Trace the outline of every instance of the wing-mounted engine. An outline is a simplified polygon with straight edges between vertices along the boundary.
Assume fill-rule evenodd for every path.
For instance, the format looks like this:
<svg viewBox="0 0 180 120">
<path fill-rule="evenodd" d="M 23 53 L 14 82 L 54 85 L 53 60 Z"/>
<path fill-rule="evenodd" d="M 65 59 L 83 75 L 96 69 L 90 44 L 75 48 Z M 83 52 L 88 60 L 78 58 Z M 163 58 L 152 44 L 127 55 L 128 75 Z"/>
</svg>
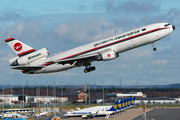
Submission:
<svg viewBox="0 0 180 120">
<path fill-rule="evenodd" d="M 97 59 L 97 61 L 106 61 L 115 59 L 119 57 L 119 54 L 115 53 L 115 51 L 111 49 L 112 50 L 105 51 L 102 53 L 101 54 Z"/>
<path fill-rule="evenodd" d="M 35 51 L 32 52 L 32 53 L 19 57 L 18 56 L 9 60 L 9 61 L 11 65 L 12 66 L 25 65 L 40 59 L 43 58 L 44 58 L 49 55 L 49 52 L 47 48 L 42 48 L 42 49 Z"/>
</svg>

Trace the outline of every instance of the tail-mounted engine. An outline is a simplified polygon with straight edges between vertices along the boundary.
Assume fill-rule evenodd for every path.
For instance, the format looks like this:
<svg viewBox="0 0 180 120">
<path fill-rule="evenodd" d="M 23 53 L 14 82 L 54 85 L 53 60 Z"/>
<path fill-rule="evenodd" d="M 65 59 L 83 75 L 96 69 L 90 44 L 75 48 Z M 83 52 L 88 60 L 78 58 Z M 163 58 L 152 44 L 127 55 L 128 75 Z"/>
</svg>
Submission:
<svg viewBox="0 0 180 120">
<path fill-rule="evenodd" d="M 49 55 L 49 52 L 47 48 L 43 48 L 39 50 L 38 50 L 24 56 L 20 57 L 16 57 L 9 60 L 11 64 L 11 66 L 25 65 L 40 59 L 45 57 Z M 13 60 L 14 58 L 15 60 L 16 61 Z"/>
<path fill-rule="evenodd" d="M 119 54 L 115 53 L 115 51 L 111 50 L 110 50 L 103 52 L 97 59 L 97 61 L 105 61 L 112 60 L 119 57 Z"/>
</svg>

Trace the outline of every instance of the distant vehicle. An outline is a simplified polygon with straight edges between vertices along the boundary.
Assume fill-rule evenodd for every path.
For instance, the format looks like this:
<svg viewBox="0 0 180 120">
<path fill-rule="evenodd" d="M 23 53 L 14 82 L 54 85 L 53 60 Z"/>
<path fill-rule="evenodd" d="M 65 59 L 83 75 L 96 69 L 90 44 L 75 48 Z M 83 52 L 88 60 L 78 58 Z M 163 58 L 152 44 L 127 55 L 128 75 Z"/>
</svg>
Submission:
<svg viewBox="0 0 180 120">
<path fill-rule="evenodd" d="M 79 67 L 83 66 L 85 67 L 84 71 L 85 73 L 93 71 L 96 69 L 94 66 L 91 66 L 91 63 L 95 61 L 107 61 L 115 59 L 119 57 L 119 53 L 120 53 L 149 44 L 152 44 L 154 52 L 157 49 L 154 47 L 154 43 L 159 40 L 166 36 L 175 30 L 175 26 L 168 23 L 156 23 L 150 25 L 144 26 L 127 32 L 111 37 L 104 39 L 85 45 L 72 49 L 51 57 L 49 58 L 45 58 L 49 55 L 49 51 L 45 48 L 38 50 L 36 50 L 33 48 L 16 39 L 12 38 L 6 39 L 5 41 L 13 50 L 17 55 L 17 56 L 9 60 L 11 66 L 15 66 L 12 69 L 22 70 L 23 73 L 28 74 L 35 74 L 50 73 L 64 71 L 71 69 L 75 67 Z"/>
<path fill-rule="evenodd" d="M 135 98 L 134 96 L 134 98 L 130 98 L 123 100 L 119 100 L 115 102 L 113 106 L 99 106 L 87 108 L 80 110 L 79 110 L 68 112 L 65 114 L 64 115 L 60 114 L 59 115 L 66 117 L 76 117 L 89 118 L 98 117 L 105 116 L 106 119 L 108 119 L 110 115 L 113 115 L 119 112 L 132 107 L 134 106 Z"/>
</svg>

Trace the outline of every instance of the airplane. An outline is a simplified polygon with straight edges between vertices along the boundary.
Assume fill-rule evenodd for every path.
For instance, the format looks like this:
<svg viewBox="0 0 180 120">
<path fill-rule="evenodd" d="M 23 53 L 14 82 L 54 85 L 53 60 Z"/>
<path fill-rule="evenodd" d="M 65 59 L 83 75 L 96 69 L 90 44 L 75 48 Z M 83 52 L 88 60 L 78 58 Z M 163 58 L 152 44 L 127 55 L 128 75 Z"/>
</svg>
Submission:
<svg viewBox="0 0 180 120">
<path fill-rule="evenodd" d="M 125 103 L 127 99 L 123 100 L 119 100 L 115 102 L 112 106 L 98 106 L 87 108 L 80 110 L 79 110 L 68 112 L 65 114 L 64 115 L 60 114 L 59 115 L 66 117 L 76 117 L 89 118 L 100 117 L 105 116 L 106 119 L 108 119 L 110 115 L 113 115 L 119 112 L 124 110 L 125 108 Z M 130 106 L 126 106 L 126 108 L 130 108 L 134 106 L 135 97 L 131 99 L 128 99 L 128 101 L 131 101 L 132 105 L 133 106 L 128 105 Z"/>
<path fill-rule="evenodd" d="M 6 39 L 5 41 L 13 50 L 17 55 L 16 57 L 9 59 L 10 65 L 14 67 L 11 69 L 21 70 L 23 73 L 28 74 L 39 74 L 66 71 L 73 68 L 78 67 L 84 66 L 85 67 L 84 72 L 87 73 L 95 70 L 96 68 L 93 66 L 91 66 L 91 63 L 95 61 L 106 61 L 113 60 L 117 58 L 118 58 L 120 53 L 134 49 L 148 44 L 152 44 L 153 50 L 156 51 L 156 47 L 154 46 L 155 42 L 163 38 L 168 35 L 175 30 L 175 26 L 168 23 L 155 23 L 132 30 L 118 35 L 97 41 L 88 44 L 72 49 L 51 57 L 47 58 L 46 58 L 49 54 L 49 52 L 47 48 L 39 49 L 41 50 L 36 50 L 33 48 L 16 39 L 12 38 Z"/>
<path fill-rule="evenodd" d="M 108 119 L 110 115 L 117 111 L 117 107 L 118 101 L 117 101 L 111 106 L 98 106 L 87 108 L 81 110 L 71 111 L 73 112 L 68 112 L 62 116 L 65 116 L 66 118 L 71 117 L 75 117 L 90 118 L 97 117 L 106 116 L 106 119 L 108 116 Z"/>
<path fill-rule="evenodd" d="M 130 98 L 130 107 L 134 107 L 135 102 L 135 98 L 137 97 L 132 97 L 134 98 Z"/>
</svg>

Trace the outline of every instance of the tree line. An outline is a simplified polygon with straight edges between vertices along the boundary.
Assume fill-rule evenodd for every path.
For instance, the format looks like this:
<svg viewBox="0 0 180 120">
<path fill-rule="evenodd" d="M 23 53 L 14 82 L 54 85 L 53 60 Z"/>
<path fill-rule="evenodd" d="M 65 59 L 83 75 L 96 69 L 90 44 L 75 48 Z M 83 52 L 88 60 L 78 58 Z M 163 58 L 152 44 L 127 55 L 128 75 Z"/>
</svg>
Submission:
<svg viewBox="0 0 180 120">
<path fill-rule="evenodd" d="M 179 97 L 180 95 L 180 88 L 140 88 L 142 89 L 136 88 L 117 88 L 111 87 L 113 88 L 90 88 L 90 92 L 91 96 L 97 96 L 102 95 L 103 90 L 104 90 L 104 94 L 115 93 L 126 93 L 126 94 L 130 92 L 142 92 L 142 93 L 147 95 L 147 97 Z M 39 92 L 40 90 L 40 95 L 42 96 L 46 96 L 47 94 L 47 87 L 24 87 L 24 94 L 27 95 L 32 96 L 36 96 L 37 88 Z M 83 88 L 77 88 L 79 89 L 73 88 L 69 88 L 63 87 L 63 93 L 67 93 L 71 91 L 84 91 L 85 93 L 89 93 L 89 88 L 88 90 L 87 88 L 85 92 Z M 23 88 L 21 87 L 13 87 L 12 90 L 12 94 L 22 94 Z M 54 87 L 49 86 L 48 89 L 48 94 L 49 96 L 53 96 L 53 93 Z M 4 94 L 11 94 L 11 88 L 5 88 L 4 90 Z M 61 87 L 56 87 L 56 94 L 61 94 Z M 0 93 L 2 96 L 3 90 L 3 89 L 0 89 Z"/>
</svg>

